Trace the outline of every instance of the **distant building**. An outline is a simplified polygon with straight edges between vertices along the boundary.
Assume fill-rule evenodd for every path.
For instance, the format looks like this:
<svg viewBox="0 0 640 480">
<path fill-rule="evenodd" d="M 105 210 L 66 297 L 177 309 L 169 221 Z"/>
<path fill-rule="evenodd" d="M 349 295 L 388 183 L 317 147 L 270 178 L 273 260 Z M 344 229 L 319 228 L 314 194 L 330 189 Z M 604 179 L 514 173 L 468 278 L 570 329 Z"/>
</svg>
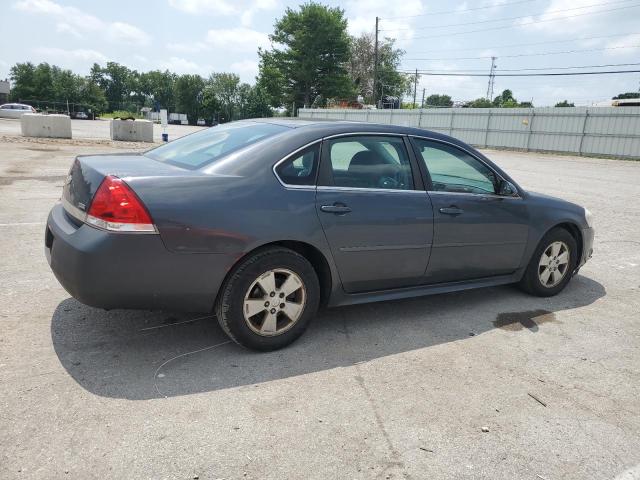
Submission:
<svg viewBox="0 0 640 480">
<path fill-rule="evenodd" d="M 8 101 L 10 90 L 10 85 L 9 81 L 7 79 L 0 81 L 0 103 L 4 103 Z"/>
</svg>

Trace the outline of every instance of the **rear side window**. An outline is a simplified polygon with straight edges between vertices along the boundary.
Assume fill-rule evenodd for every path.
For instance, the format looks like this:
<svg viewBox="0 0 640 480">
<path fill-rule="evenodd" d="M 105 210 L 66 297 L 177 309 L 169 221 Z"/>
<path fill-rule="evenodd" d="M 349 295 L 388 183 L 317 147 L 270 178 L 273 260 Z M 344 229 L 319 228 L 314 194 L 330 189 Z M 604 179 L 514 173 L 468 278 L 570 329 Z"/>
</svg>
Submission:
<svg viewBox="0 0 640 480">
<path fill-rule="evenodd" d="M 334 185 L 340 187 L 381 189 L 402 190 L 410 190 L 414 188 L 411 168 L 409 158 L 402 138 L 398 137 L 366 136 L 340 138 L 328 141 L 328 156 Z"/>
<path fill-rule="evenodd" d="M 217 159 L 264 139 L 290 129 L 284 126 L 275 124 L 243 121 L 230 123 L 209 128 L 193 134 L 185 136 L 167 144 L 149 151 L 145 155 L 155 160 L 171 164 L 188 169 L 195 169 L 200 168 L 213 162 Z"/>
<path fill-rule="evenodd" d="M 302 150 L 293 155 L 288 159 L 281 163 L 276 168 L 276 173 L 282 182 L 289 185 L 315 185 L 319 161 L 319 143 Z"/>
</svg>

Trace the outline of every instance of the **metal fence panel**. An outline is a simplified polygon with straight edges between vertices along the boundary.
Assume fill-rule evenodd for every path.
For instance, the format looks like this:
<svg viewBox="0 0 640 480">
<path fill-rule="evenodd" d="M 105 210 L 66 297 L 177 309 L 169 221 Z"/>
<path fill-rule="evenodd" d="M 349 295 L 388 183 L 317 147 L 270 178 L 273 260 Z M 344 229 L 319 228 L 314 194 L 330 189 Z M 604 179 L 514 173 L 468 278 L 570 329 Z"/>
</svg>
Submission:
<svg viewBox="0 0 640 480">
<path fill-rule="evenodd" d="M 640 159 L 640 107 L 574 107 L 564 108 L 544 107 L 546 108 L 480 109 L 443 108 L 439 109 L 392 110 L 299 109 L 300 118 L 360 121 L 416 127 L 450 135 L 476 146 L 552 152 L 563 152 L 581 155 L 593 155 Z"/>
</svg>

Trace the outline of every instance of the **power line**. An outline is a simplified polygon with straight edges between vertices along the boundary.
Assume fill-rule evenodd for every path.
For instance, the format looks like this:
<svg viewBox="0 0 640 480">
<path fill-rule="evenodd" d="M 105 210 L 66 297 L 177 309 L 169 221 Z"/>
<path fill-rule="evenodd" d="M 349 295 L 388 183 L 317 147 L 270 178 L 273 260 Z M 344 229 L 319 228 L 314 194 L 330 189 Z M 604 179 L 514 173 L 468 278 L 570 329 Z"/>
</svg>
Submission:
<svg viewBox="0 0 640 480">
<path fill-rule="evenodd" d="M 578 66 L 550 67 L 527 68 L 509 69 L 500 69 L 499 72 L 514 72 L 531 71 L 554 70 L 569 70 L 573 69 L 596 68 L 631 66 L 638 66 L 640 63 L 619 63 L 617 64 L 584 65 Z M 478 72 L 486 71 L 486 69 L 474 69 L 472 70 L 451 70 L 437 73 L 455 73 Z M 495 71 L 495 66 L 494 62 L 496 57 L 492 57 L 492 67 L 491 71 Z M 415 67 L 412 71 L 416 71 Z M 430 72 L 435 73 L 435 70 Z"/>
<path fill-rule="evenodd" d="M 640 70 L 616 70 L 614 71 L 603 71 L 583 72 L 541 73 L 499 74 L 494 74 L 495 77 L 518 77 L 541 76 L 568 76 L 591 75 L 618 74 L 633 73 L 640 73 Z M 418 70 L 419 75 L 432 76 L 457 76 L 480 77 L 486 77 L 490 74 L 476 74 L 454 73 L 434 73 L 427 71 L 422 71 Z M 411 71 L 398 71 L 401 73 L 407 73 L 415 74 L 415 70 Z"/>
<path fill-rule="evenodd" d="M 624 33 L 600 36 L 586 37 L 582 37 L 573 39 L 545 41 L 539 42 L 525 43 L 505 45 L 500 45 L 477 47 L 454 49 L 446 49 L 430 50 L 415 52 L 412 53 L 416 54 L 424 54 L 433 53 L 462 51 L 481 50 L 500 48 L 512 48 L 528 46 L 534 46 L 548 44 L 566 43 L 589 40 L 593 40 L 607 38 L 619 37 L 635 35 L 640 35 L 640 32 L 631 32 L 629 33 Z"/>
<path fill-rule="evenodd" d="M 493 8 L 500 8 L 500 7 L 532 2 L 538 0 L 516 0 L 518 1 L 499 3 L 501 4 L 493 4 L 482 6 L 464 9 L 452 10 L 447 11 L 431 12 L 423 14 L 411 15 L 406 16 L 386 17 L 380 19 L 382 20 L 389 20 L 409 18 L 414 18 L 424 16 L 444 15 L 449 14 L 459 14 L 474 11 Z"/>
<path fill-rule="evenodd" d="M 639 5 L 634 5 L 614 8 L 612 9 L 601 10 L 596 12 L 587 12 L 553 19 L 541 20 L 523 23 L 487 28 L 484 29 L 468 30 L 460 32 L 456 32 L 433 35 L 412 37 L 413 40 L 418 39 L 423 39 L 444 37 L 481 32 L 498 30 L 531 25 L 540 23 L 544 23 L 565 20 L 569 18 L 574 18 L 584 16 L 604 13 L 640 7 L 640 3 Z"/>
<path fill-rule="evenodd" d="M 535 13 L 531 14 L 512 17 L 507 17 L 469 22 L 439 25 L 432 25 L 416 27 L 399 28 L 391 29 L 380 29 L 380 31 L 392 31 L 419 30 L 459 26 L 472 25 L 505 21 L 534 17 L 535 16 L 541 16 L 572 11 L 609 5 L 612 5 L 631 2 L 636 0 L 617 0 L 619 1 L 605 2 L 577 7 Z M 584 14 L 591 13 L 599 13 L 597 12 L 587 12 Z"/>
<path fill-rule="evenodd" d="M 500 58 L 514 58 L 536 56 L 543 56 L 565 54 L 569 54 L 590 52 L 621 49 L 634 48 L 640 47 L 640 43 L 635 45 L 631 45 L 614 47 L 607 47 L 592 49 L 571 50 L 563 51 L 541 52 L 525 54 L 504 55 L 500 55 Z M 405 59 L 412 61 L 434 61 L 457 60 L 481 60 L 494 58 L 491 56 L 480 56 L 478 57 L 450 57 L 428 58 L 411 58 Z"/>
</svg>

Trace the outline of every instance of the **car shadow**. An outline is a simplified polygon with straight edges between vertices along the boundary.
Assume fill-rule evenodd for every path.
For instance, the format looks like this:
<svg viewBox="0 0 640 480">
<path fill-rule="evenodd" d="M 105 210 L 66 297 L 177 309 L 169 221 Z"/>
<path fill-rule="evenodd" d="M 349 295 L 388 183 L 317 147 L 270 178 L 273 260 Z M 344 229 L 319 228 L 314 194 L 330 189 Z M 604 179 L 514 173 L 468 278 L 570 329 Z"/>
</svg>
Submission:
<svg viewBox="0 0 640 480">
<path fill-rule="evenodd" d="M 229 342 L 213 317 L 159 312 L 123 310 L 105 311 L 88 307 L 70 298 L 61 302 L 54 312 L 51 325 L 53 345 L 62 365 L 78 384 L 90 392 L 101 396 L 136 400 L 192 394 L 261 383 L 355 364 L 386 356 L 468 338 L 498 328 L 517 334 L 534 334 L 556 320 L 556 312 L 590 305 L 607 293 L 600 283 L 579 275 L 555 298 L 538 298 L 529 296 L 510 286 L 490 288 L 403 300 L 330 309 L 321 312 L 303 336 L 291 346 L 277 352 L 255 353 Z"/>
</svg>

